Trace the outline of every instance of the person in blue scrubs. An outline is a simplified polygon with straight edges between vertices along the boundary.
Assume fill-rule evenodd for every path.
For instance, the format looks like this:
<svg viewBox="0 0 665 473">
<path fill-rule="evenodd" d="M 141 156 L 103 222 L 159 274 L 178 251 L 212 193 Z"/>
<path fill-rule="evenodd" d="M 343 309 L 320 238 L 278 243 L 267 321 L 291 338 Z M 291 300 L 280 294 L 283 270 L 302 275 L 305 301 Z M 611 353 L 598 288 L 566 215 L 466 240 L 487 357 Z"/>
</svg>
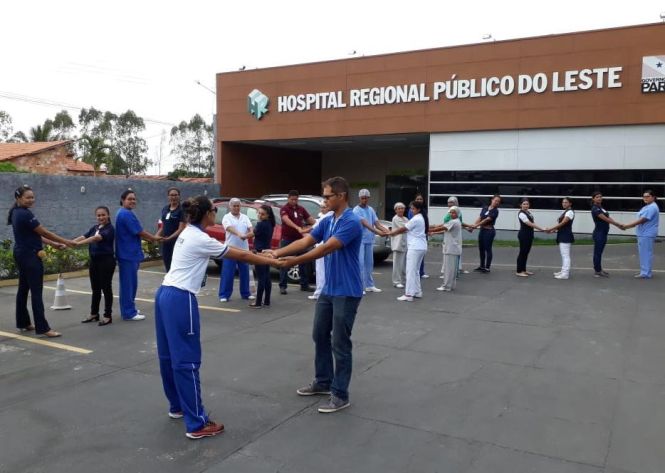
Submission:
<svg viewBox="0 0 665 473">
<path fill-rule="evenodd" d="M 376 287 L 372 275 L 374 266 L 373 255 L 374 235 L 387 236 L 388 230 L 378 220 L 377 215 L 372 207 L 368 205 L 370 194 L 369 189 L 361 189 L 358 194 L 359 200 L 359 204 L 354 207 L 353 211 L 360 219 L 363 230 L 362 244 L 359 251 L 359 258 L 363 275 L 363 280 L 365 291 L 370 292 L 382 292 L 382 290 Z"/>
<path fill-rule="evenodd" d="M 167 191 L 169 203 L 163 207 L 160 218 L 161 226 L 155 235 L 163 237 L 161 244 L 161 253 L 166 271 L 169 271 L 175 243 L 179 234 L 184 230 L 185 226 L 184 215 L 181 208 L 180 202 L 181 198 L 179 189 L 175 187 L 170 187 Z"/>
<path fill-rule="evenodd" d="M 120 311 L 122 319 L 126 321 L 139 321 L 145 319 L 145 315 L 140 313 L 135 306 L 135 299 L 138 287 L 138 271 L 140 262 L 144 259 L 141 243 L 142 239 L 154 242 L 162 241 L 162 237 L 156 236 L 144 230 L 140 222 L 133 212 L 137 202 L 135 191 L 127 190 L 121 194 L 121 207 L 116 213 L 115 236 L 115 250 L 119 271 L 120 301 Z"/>
<path fill-rule="evenodd" d="M 297 254 L 301 255 L 284 260 L 284 265 L 292 266 L 325 257 L 325 283 L 316 304 L 313 327 L 313 338 L 315 345 L 315 378 L 310 384 L 296 390 L 299 396 L 329 395 L 329 399 L 318 407 L 318 413 L 333 413 L 350 406 L 349 387 L 352 371 L 352 349 L 351 334 L 363 292 L 363 282 L 359 254 L 363 230 L 360 219 L 348 205 L 349 185 L 343 177 L 333 177 L 323 183 L 323 197 L 333 214 L 322 219 L 309 234 L 285 247 L 266 252 L 276 258 Z M 319 242 L 323 243 L 304 254 L 299 254 Z"/>
<path fill-rule="evenodd" d="M 184 418 L 187 438 L 196 439 L 218 435 L 224 431 L 224 425 L 211 420 L 202 402 L 199 372 L 201 362 L 200 317 L 196 295 L 205 284 L 209 258 L 230 258 L 252 264 L 280 266 L 282 262 L 223 244 L 206 234 L 204 228 L 214 224 L 217 209 L 206 196 L 197 196 L 184 202 L 182 206 L 189 223 L 177 239 L 170 270 L 165 277 L 155 297 L 155 320 L 157 347 L 163 388 L 170 405 L 168 416 L 172 419 Z"/>
<path fill-rule="evenodd" d="M 652 190 L 647 190 L 643 192 L 643 200 L 645 204 L 638 213 L 638 219 L 628 224 L 623 225 L 623 230 L 636 227 L 636 232 L 640 265 L 640 272 L 633 277 L 639 279 L 652 279 L 653 249 L 656 238 L 658 236 L 659 218 L 659 208 L 656 202 L 656 196 Z"/>
<path fill-rule="evenodd" d="M 14 190 L 15 205 L 9 210 L 7 224 L 13 226 L 14 242 L 13 254 L 19 274 L 19 281 L 16 299 L 16 327 L 23 332 L 34 331 L 39 335 L 51 338 L 60 337 L 60 333 L 52 329 L 46 319 L 42 295 L 44 270 L 42 260 L 45 256 L 43 249 L 43 243 L 58 249 L 76 246 L 73 241 L 63 238 L 48 230 L 39 222 L 30 209 L 34 205 L 35 199 L 34 191 L 26 184 Z M 27 306 L 27 300 L 30 292 L 32 309 L 35 325 L 31 323 L 30 316 Z"/>
</svg>

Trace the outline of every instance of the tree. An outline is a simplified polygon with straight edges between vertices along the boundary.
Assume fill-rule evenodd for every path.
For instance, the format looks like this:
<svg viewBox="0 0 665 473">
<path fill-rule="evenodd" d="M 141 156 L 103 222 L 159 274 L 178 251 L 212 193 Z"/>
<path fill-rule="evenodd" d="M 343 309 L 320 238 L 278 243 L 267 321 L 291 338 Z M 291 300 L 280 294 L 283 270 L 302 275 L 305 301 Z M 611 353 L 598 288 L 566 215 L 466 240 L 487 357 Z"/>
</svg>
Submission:
<svg viewBox="0 0 665 473">
<path fill-rule="evenodd" d="M 59 139 L 59 135 L 54 131 L 53 120 L 47 119 L 43 125 L 38 125 L 34 127 L 30 128 L 29 135 L 29 141 L 34 142 L 44 142 L 55 141 Z"/>
<path fill-rule="evenodd" d="M 0 142 L 7 142 L 12 135 L 13 131 L 13 124 L 11 116 L 7 113 L 1 110 L 0 111 Z"/>
<path fill-rule="evenodd" d="M 196 114 L 189 122 L 182 121 L 179 125 L 172 128 L 171 135 L 172 154 L 175 155 L 177 162 L 176 169 L 185 170 L 207 176 L 213 176 L 214 159 L 212 147 L 213 141 L 213 134 L 212 125 L 208 125 L 200 115 Z"/>
<path fill-rule="evenodd" d="M 92 137 L 87 135 L 82 137 L 80 141 L 84 142 L 85 146 L 83 147 L 86 151 L 82 158 L 83 161 L 93 166 L 96 174 L 102 164 L 109 164 L 112 160 L 112 148 L 104 142 L 104 138 L 100 137 Z"/>
<path fill-rule="evenodd" d="M 118 117 L 115 128 L 115 141 L 114 145 L 115 149 L 124 162 L 126 167 L 126 174 L 140 174 L 145 172 L 147 168 L 151 163 L 147 156 L 148 147 L 145 140 L 138 134 L 146 129 L 143 119 L 138 116 L 133 111 L 129 110 Z"/>
<path fill-rule="evenodd" d="M 57 114 L 52 121 L 53 130 L 58 135 L 60 139 L 66 140 L 75 138 L 74 133 L 76 127 L 75 126 L 74 122 L 69 114 L 66 110 L 62 110 Z"/>
</svg>

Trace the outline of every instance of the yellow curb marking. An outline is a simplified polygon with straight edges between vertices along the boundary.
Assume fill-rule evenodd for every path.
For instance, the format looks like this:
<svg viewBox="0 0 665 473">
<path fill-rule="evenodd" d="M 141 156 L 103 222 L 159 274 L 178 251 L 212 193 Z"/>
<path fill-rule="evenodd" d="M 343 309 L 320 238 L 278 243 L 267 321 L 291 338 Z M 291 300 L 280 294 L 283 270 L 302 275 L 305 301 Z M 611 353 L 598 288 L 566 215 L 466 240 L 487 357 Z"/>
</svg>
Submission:
<svg viewBox="0 0 665 473">
<path fill-rule="evenodd" d="M 199 305 L 199 309 L 203 309 L 217 311 L 228 312 L 235 313 L 242 311 L 238 309 L 224 308 L 211 306 Z M 68 292 L 76 293 L 77 294 L 92 295 L 92 292 L 69 289 L 64 289 Z M 136 301 L 140 301 L 145 302 L 154 303 L 154 299 L 135 298 Z M 44 286 L 45 289 L 55 290 L 55 287 L 48 286 Z M 119 295 L 114 295 L 114 298 L 119 299 Z"/>
<path fill-rule="evenodd" d="M 50 347 L 82 354 L 89 354 L 93 352 L 92 350 L 85 349 L 77 347 L 35 338 L 20 335 L 2 331 L 0 331 L 0 336 L 28 342 L 44 346 Z"/>
</svg>

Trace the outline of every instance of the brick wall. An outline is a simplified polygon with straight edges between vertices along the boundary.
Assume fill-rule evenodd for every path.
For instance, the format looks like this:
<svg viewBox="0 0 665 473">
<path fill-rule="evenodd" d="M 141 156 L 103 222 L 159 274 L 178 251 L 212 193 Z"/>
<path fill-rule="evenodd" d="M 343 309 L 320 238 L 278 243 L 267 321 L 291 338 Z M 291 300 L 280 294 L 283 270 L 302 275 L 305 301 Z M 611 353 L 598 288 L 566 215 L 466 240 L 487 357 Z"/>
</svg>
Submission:
<svg viewBox="0 0 665 473">
<path fill-rule="evenodd" d="M 22 184 L 28 184 L 34 189 L 36 200 L 33 211 L 40 222 L 48 229 L 62 236 L 71 238 L 82 234 L 95 224 L 94 209 L 101 204 L 110 208 L 113 217 L 119 206 L 120 194 L 130 187 L 136 192 L 138 203 L 135 213 L 147 231 L 154 232 L 163 206 L 167 204 L 166 189 L 172 186 L 178 187 L 183 198 L 206 193 L 210 196 L 219 196 L 219 186 L 215 184 L 184 183 L 169 181 L 154 181 L 112 178 L 97 178 L 89 176 L 61 176 L 18 173 L 0 173 L 0 240 L 13 237 L 12 228 L 6 224 L 6 218 L 9 208 L 14 204 L 13 191 Z"/>
<path fill-rule="evenodd" d="M 75 174 L 67 170 L 67 166 L 71 166 L 74 162 L 72 158 L 68 156 L 69 152 L 66 146 L 58 146 L 58 147 L 27 156 L 18 157 L 10 160 L 17 168 L 35 173 L 43 174 L 70 175 Z"/>
</svg>

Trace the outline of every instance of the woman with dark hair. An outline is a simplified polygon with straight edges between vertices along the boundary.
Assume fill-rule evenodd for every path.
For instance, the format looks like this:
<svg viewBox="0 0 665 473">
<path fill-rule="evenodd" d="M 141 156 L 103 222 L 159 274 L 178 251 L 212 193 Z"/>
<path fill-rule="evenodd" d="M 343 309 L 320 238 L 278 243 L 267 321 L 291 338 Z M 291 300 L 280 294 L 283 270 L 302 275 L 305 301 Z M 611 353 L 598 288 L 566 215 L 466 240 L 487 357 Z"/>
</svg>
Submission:
<svg viewBox="0 0 665 473">
<path fill-rule="evenodd" d="M 530 200 L 526 197 L 521 200 L 520 207 L 518 214 L 518 218 L 520 226 L 518 233 L 519 248 L 520 248 L 517 260 L 516 276 L 521 277 L 527 277 L 535 273 L 527 271 L 527 261 L 532 245 L 534 237 L 534 230 L 542 231 L 543 229 L 534 223 L 534 218 L 530 211 Z"/>
<path fill-rule="evenodd" d="M 636 227 L 636 232 L 640 265 L 640 272 L 633 277 L 639 279 L 652 279 L 653 247 L 658 234 L 659 222 L 659 210 L 655 194 L 652 190 L 645 190 L 642 196 L 645 205 L 640 210 L 638 214 L 638 219 L 628 224 L 623 225 L 621 228 L 626 229 Z"/>
<path fill-rule="evenodd" d="M 563 197 L 562 204 L 563 211 L 558 220 L 557 225 L 545 230 L 548 233 L 557 232 L 556 241 L 559 247 L 562 260 L 562 266 L 561 271 L 553 273 L 555 278 L 564 280 L 569 279 L 571 267 L 571 248 L 574 241 L 574 235 L 572 229 L 573 221 L 575 217 L 572 201 L 569 197 Z"/>
<path fill-rule="evenodd" d="M 420 213 L 425 223 L 425 228 L 429 229 L 428 209 L 425 203 L 424 197 L 422 193 L 419 192 L 414 195 L 414 201 L 420 203 L 422 207 Z M 426 279 L 430 277 L 428 274 L 426 274 L 424 265 L 425 263 L 423 254 L 423 259 L 420 264 L 419 273 L 419 277 Z M 410 220 L 413 216 L 413 214 L 410 207 L 407 212 L 407 216 Z M 425 236 L 427 241 L 428 236 L 426 232 Z"/>
<path fill-rule="evenodd" d="M 478 244 L 480 259 L 480 265 L 474 271 L 486 273 L 490 273 L 490 268 L 493 256 L 492 247 L 494 239 L 496 235 L 495 224 L 499 214 L 499 206 L 501 202 L 501 195 L 495 194 L 492 198 L 489 206 L 483 207 L 478 218 L 474 223 L 473 228 L 480 228 L 478 239 Z"/>
<path fill-rule="evenodd" d="M 254 251 L 260 253 L 261 251 L 271 249 L 271 242 L 276 222 L 272 208 L 268 205 L 262 205 L 258 210 L 258 216 L 259 220 L 254 230 Z M 271 287 L 270 270 L 269 265 L 255 265 L 257 276 L 257 287 L 256 300 L 248 306 L 259 310 L 263 306 L 270 306 Z"/>
<path fill-rule="evenodd" d="M 155 296 L 155 321 L 157 345 L 163 388 L 170 405 L 168 416 L 174 419 L 184 418 L 187 438 L 196 439 L 217 435 L 224 431 L 224 424 L 212 422 L 203 406 L 199 374 L 201 362 L 200 319 L 196 295 L 205 283 L 209 258 L 230 258 L 252 264 L 282 266 L 284 262 L 225 245 L 212 238 L 203 230 L 214 223 L 217 209 L 206 196 L 197 196 L 184 202 L 181 207 L 188 218 L 188 223 L 180 235 L 173 255 L 171 268 Z"/>
<path fill-rule="evenodd" d="M 113 300 L 112 281 L 116 265 L 114 250 L 115 231 L 110 221 L 110 210 L 104 206 L 98 206 L 95 211 L 96 218 L 98 223 L 89 229 L 87 233 L 74 239 L 78 246 L 88 244 L 90 258 L 89 275 L 92 291 L 92 298 L 90 315 L 81 321 L 87 323 L 97 321 L 100 327 L 112 323 L 112 310 Z M 99 308 L 103 291 L 104 297 L 104 316 L 100 322 Z"/>
<path fill-rule="evenodd" d="M 135 192 L 130 189 L 122 193 L 120 202 L 121 207 L 116 214 L 115 237 L 115 250 L 118 263 L 119 273 L 120 299 L 120 312 L 124 321 L 140 321 L 145 319 L 145 315 L 140 313 L 135 306 L 135 299 L 138 286 L 138 271 L 140 262 L 144 259 L 141 243 L 142 239 L 158 243 L 162 238 L 145 231 L 133 211 L 136 207 L 137 200 Z"/>
<path fill-rule="evenodd" d="M 8 215 L 7 224 L 13 226 L 14 242 L 14 248 L 13 253 L 19 275 L 18 291 L 16 297 L 16 327 L 21 331 L 34 331 L 38 334 L 51 338 L 62 336 L 59 332 L 52 330 L 47 321 L 45 315 L 42 295 L 44 270 L 42 260 L 45 256 L 43 249 L 43 243 L 58 249 L 63 249 L 67 246 L 75 246 L 74 242 L 49 231 L 39 222 L 30 209 L 34 205 L 35 197 L 33 190 L 28 185 L 23 185 L 15 190 L 14 194 L 15 202 Z M 35 325 L 32 325 L 27 307 L 27 301 L 29 292 L 31 296 L 31 303 Z"/>
<path fill-rule="evenodd" d="M 618 228 L 622 228 L 621 224 L 612 219 L 609 214 L 602 206 L 603 196 L 600 191 L 594 191 L 591 196 L 591 201 L 592 205 L 591 212 L 592 218 L 595 226 L 592 235 L 594 244 L 593 251 L 593 255 L 594 277 L 598 278 L 603 277 L 608 277 L 610 274 L 603 270 L 601 262 L 604 249 L 607 242 L 610 224 L 617 226 Z"/>
<path fill-rule="evenodd" d="M 398 228 L 394 228 L 386 235 L 391 237 L 407 232 L 406 278 L 405 294 L 396 299 L 400 301 L 412 302 L 416 298 L 422 298 L 422 290 L 420 278 L 420 267 L 427 249 L 427 242 L 426 237 L 427 229 L 424 218 L 421 214 L 423 203 L 414 200 L 410 204 L 410 209 L 412 217 L 403 227 Z"/>
<path fill-rule="evenodd" d="M 174 246 L 179 234 L 183 231 L 186 225 L 180 203 L 180 190 L 175 187 L 170 187 L 167 191 L 169 203 L 162 209 L 160 218 L 161 226 L 154 236 L 163 237 L 161 244 L 161 253 L 166 271 L 169 272 Z"/>
</svg>

